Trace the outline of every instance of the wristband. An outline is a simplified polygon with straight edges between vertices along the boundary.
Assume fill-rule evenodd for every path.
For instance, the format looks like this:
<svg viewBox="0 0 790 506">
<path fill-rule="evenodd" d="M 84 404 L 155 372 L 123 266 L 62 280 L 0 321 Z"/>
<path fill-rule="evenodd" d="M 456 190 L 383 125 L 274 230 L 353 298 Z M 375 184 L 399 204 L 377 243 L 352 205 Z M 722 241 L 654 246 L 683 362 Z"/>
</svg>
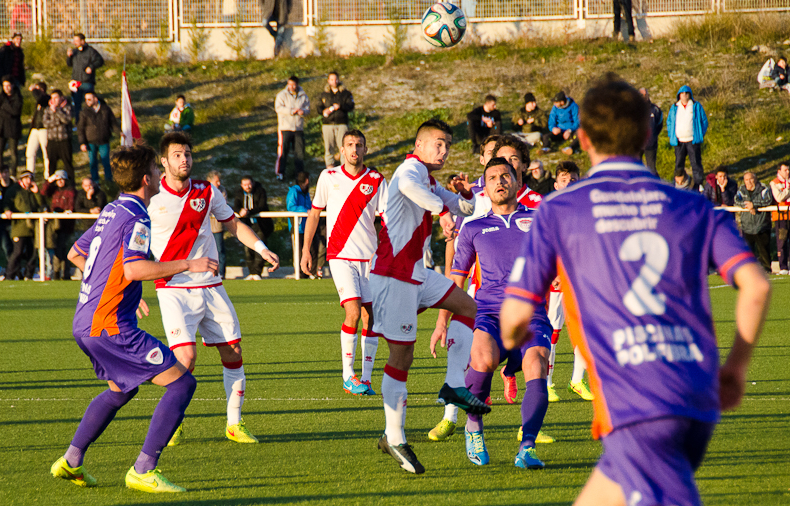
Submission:
<svg viewBox="0 0 790 506">
<path fill-rule="evenodd" d="M 258 240 L 254 245 L 254 249 L 260 256 L 264 250 L 268 249 L 265 244 L 262 240 Z"/>
</svg>

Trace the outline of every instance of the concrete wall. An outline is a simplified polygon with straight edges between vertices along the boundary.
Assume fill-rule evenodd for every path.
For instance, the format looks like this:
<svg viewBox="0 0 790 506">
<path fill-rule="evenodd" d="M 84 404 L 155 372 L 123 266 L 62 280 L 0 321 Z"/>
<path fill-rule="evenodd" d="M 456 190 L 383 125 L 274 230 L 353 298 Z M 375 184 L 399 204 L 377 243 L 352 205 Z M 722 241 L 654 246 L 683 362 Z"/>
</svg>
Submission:
<svg viewBox="0 0 790 506">
<path fill-rule="evenodd" d="M 576 38 L 594 38 L 612 35 L 612 19 L 601 19 L 494 22 L 471 23 L 463 43 L 489 43 L 528 38 L 547 38 L 561 42 Z M 387 53 L 393 28 L 388 24 L 376 25 L 348 26 L 328 26 L 321 28 L 328 41 L 337 53 L 344 55 L 363 53 Z M 316 27 L 294 26 L 287 29 L 285 46 L 292 57 L 303 57 L 315 53 Z M 690 16 L 657 16 L 636 19 L 636 40 L 643 40 L 666 35 L 681 20 L 687 20 Z M 204 60 L 219 60 L 234 59 L 233 51 L 227 46 L 225 32 L 230 28 L 206 28 L 209 38 L 205 50 Z M 269 59 L 274 57 L 274 41 L 269 32 L 262 27 L 244 28 L 253 35 L 250 48 L 257 59 Z M 407 38 L 406 47 L 422 51 L 446 50 L 433 47 L 424 38 L 419 24 L 406 24 Z M 180 50 L 185 54 L 191 37 L 189 29 L 181 27 L 179 34 L 179 41 L 173 44 L 174 51 Z M 143 50 L 147 53 L 154 53 L 155 44 L 143 44 Z"/>
</svg>

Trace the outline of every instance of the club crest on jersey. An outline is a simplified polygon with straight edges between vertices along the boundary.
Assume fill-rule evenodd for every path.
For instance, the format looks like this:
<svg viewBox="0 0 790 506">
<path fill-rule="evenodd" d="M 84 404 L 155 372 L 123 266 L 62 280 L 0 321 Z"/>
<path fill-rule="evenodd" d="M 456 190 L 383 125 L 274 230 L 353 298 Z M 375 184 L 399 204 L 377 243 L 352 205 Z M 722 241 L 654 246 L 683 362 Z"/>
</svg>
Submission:
<svg viewBox="0 0 790 506">
<path fill-rule="evenodd" d="M 533 219 L 534 218 L 519 218 L 516 220 L 516 224 L 519 229 L 524 232 L 529 232 Z"/>
<path fill-rule="evenodd" d="M 158 346 L 148 352 L 145 360 L 154 365 L 159 365 L 163 364 L 164 356 Z"/>
<path fill-rule="evenodd" d="M 360 192 L 367 196 L 373 193 L 374 189 L 373 185 L 367 184 L 360 184 Z"/>
<path fill-rule="evenodd" d="M 204 210 L 206 206 L 206 202 L 204 198 L 195 198 L 190 200 L 190 205 L 193 210 L 199 213 L 203 210 Z"/>
<path fill-rule="evenodd" d="M 405 324 L 401 325 L 401 331 L 405 334 L 409 334 L 412 332 L 413 328 L 413 324 Z"/>
</svg>

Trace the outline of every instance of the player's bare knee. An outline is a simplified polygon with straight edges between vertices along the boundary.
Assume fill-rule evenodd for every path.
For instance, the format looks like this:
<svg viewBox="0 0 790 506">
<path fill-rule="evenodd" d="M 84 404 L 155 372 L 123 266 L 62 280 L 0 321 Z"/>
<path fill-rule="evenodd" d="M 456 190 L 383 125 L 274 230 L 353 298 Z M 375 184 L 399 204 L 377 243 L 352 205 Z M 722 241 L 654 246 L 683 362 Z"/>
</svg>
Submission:
<svg viewBox="0 0 790 506">
<path fill-rule="evenodd" d="M 391 341 L 388 341 L 389 349 L 390 352 L 387 364 L 392 367 L 396 368 L 396 369 L 405 371 L 409 369 L 413 361 L 414 344 L 406 343 L 403 344 Z"/>
<path fill-rule="evenodd" d="M 184 346 L 173 349 L 173 351 L 180 364 L 182 364 L 186 369 L 191 371 L 195 368 L 196 360 L 196 348 L 193 346 Z"/>
<path fill-rule="evenodd" d="M 345 318 L 344 325 L 355 328 L 357 327 L 361 318 L 361 312 L 359 306 L 348 303 L 344 305 L 345 314 Z"/>
<path fill-rule="evenodd" d="M 239 343 L 225 345 L 219 346 L 218 345 L 217 349 L 220 355 L 221 361 L 225 363 L 232 363 L 237 362 L 242 360 L 242 352 L 241 347 Z"/>
</svg>

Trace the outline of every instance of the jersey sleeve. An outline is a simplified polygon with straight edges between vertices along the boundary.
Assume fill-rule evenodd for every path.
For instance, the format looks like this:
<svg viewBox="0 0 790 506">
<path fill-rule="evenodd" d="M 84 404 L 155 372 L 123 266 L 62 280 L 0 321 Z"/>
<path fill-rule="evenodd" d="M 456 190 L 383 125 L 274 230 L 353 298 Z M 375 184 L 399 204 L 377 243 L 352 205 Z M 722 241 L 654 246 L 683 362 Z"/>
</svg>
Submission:
<svg viewBox="0 0 790 506">
<path fill-rule="evenodd" d="M 150 219 L 146 216 L 141 216 L 129 221 L 124 228 L 123 233 L 123 263 L 127 263 L 142 260 L 146 260 L 149 258 L 151 237 L 151 224 Z"/>
<path fill-rule="evenodd" d="M 452 266 L 451 275 L 459 275 L 468 277 L 472 267 L 476 259 L 476 252 L 474 246 L 474 232 L 471 227 L 467 226 L 461 228 L 456 243 L 456 248 Z"/>
<path fill-rule="evenodd" d="M 387 200 L 388 196 L 388 183 L 386 179 L 382 174 L 376 197 L 377 201 L 376 206 L 376 210 L 380 213 L 384 213 L 386 209 Z"/>
<path fill-rule="evenodd" d="M 734 220 L 729 212 L 711 210 L 713 227 L 710 262 L 719 272 L 722 278 L 730 285 L 734 284 L 733 277 L 738 268 L 747 263 L 756 262 L 754 255 L 739 234 Z"/>
<path fill-rule="evenodd" d="M 506 297 L 512 298 L 538 306 L 545 303 L 544 296 L 549 289 L 552 281 L 556 276 L 557 253 L 553 240 L 549 233 L 551 228 L 545 207 L 542 206 L 535 215 L 530 230 L 526 235 L 521 253 L 515 260 L 509 279 L 509 283 L 505 291 Z"/>
<path fill-rule="evenodd" d="M 96 234 L 95 229 L 95 225 L 92 225 L 87 231 L 83 233 L 81 237 L 74 243 L 74 249 L 81 255 L 86 258 L 89 256 L 90 245 Z"/>
<path fill-rule="evenodd" d="M 227 222 L 233 219 L 234 213 L 231 207 L 227 203 L 221 192 L 215 186 L 211 185 L 212 196 L 211 199 L 211 208 L 210 212 L 219 222 Z"/>
<path fill-rule="evenodd" d="M 326 208 L 328 199 L 329 182 L 329 178 L 326 171 L 323 171 L 319 177 L 316 186 L 315 194 L 312 200 L 312 208 L 324 210 Z"/>
</svg>

